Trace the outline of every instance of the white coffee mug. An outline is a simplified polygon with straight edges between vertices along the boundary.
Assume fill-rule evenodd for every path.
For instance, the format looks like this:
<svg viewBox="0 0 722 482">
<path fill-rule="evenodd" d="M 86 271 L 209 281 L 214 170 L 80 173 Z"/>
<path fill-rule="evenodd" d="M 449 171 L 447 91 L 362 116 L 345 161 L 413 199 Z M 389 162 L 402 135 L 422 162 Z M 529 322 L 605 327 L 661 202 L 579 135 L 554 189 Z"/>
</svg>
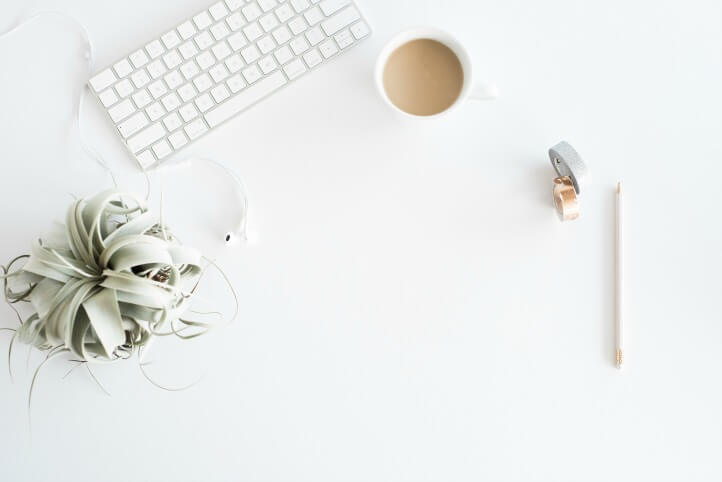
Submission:
<svg viewBox="0 0 722 482">
<path fill-rule="evenodd" d="M 378 57 L 375 70 L 375 76 L 377 87 L 382 98 L 392 109 L 404 115 L 415 118 L 432 118 L 445 115 L 454 110 L 468 99 L 487 100 L 496 98 L 498 94 L 496 87 L 481 83 L 476 83 L 469 53 L 458 40 L 447 32 L 432 27 L 415 27 L 401 32 L 394 36 L 382 49 Z M 410 113 L 401 109 L 394 104 L 389 97 L 384 86 L 384 70 L 391 54 L 403 45 L 411 41 L 420 39 L 428 39 L 437 41 L 451 49 L 460 61 L 464 75 L 463 86 L 457 99 L 450 107 L 436 114 L 423 116 Z"/>
</svg>

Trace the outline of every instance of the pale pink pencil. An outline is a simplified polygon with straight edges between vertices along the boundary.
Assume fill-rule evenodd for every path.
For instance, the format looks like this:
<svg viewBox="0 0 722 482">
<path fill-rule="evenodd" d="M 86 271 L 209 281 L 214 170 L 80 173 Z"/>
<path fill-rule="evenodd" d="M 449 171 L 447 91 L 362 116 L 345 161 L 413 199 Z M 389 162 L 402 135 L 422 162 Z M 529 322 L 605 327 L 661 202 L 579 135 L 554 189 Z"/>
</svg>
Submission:
<svg viewBox="0 0 722 482">
<path fill-rule="evenodd" d="M 621 183 L 617 183 L 616 200 L 616 296 L 616 361 L 617 367 L 621 369 L 624 360 L 623 349 L 623 313 L 624 309 L 623 298 L 623 286 L 624 282 L 623 269 L 623 212 Z"/>
</svg>

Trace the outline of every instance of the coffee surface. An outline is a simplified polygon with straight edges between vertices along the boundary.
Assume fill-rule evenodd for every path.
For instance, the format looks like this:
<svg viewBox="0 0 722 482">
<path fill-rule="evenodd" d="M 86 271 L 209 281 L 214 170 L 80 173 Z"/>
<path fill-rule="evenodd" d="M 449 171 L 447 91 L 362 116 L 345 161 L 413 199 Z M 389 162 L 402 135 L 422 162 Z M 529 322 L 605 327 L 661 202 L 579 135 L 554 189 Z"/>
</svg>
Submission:
<svg viewBox="0 0 722 482">
<path fill-rule="evenodd" d="M 464 81 L 463 67 L 455 53 L 447 46 L 435 40 L 427 39 L 417 39 L 402 45 L 391 54 L 386 64 L 383 77 L 384 87 L 389 98 L 398 108 L 408 113 L 421 116 L 433 115 L 444 111 L 454 104 L 460 95 Z"/>
</svg>

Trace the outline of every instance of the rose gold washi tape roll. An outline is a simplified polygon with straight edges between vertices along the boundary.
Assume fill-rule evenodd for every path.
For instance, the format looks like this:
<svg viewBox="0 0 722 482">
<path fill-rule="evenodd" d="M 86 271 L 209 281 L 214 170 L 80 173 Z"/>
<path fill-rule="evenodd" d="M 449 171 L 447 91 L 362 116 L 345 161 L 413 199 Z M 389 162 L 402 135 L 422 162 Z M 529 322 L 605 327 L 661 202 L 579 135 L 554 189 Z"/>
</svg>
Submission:
<svg viewBox="0 0 722 482">
<path fill-rule="evenodd" d="M 553 180 L 553 197 L 554 203 L 561 220 L 565 221 L 577 219 L 580 214 L 579 200 L 580 186 L 586 182 L 588 177 L 588 169 L 581 157 L 572 146 L 563 141 L 549 149 L 549 155 L 552 165 L 559 176 Z"/>
</svg>

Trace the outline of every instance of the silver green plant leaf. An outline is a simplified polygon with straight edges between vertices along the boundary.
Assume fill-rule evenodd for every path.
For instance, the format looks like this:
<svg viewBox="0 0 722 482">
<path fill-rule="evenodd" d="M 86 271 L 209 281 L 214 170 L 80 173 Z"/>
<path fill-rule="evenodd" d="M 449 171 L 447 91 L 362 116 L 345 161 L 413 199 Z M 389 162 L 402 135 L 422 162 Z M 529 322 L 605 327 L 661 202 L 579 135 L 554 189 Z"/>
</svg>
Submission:
<svg viewBox="0 0 722 482">
<path fill-rule="evenodd" d="M 86 199 L 75 200 L 67 211 L 65 224 L 56 224 L 50 233 L 33 245 L 29 256 L 18 257 L 2 269 L 5 297 L 11 305 L 27 301 L 34 311 L 24 319 L 13 306 L 21 323 L 12 340 L 35 346 L 54 358 L 56 354 L 69 353 L 80 362 L 105 362 L 128 358 L 147 345 L 156 336 L 173 335 L 186 339 L 200 335 L 212 328 L 213 324 L 183 319 L 202 272 L 202 257 L 196 250 L 182 245 L 167 227 L 159 223 L 142 198 L 115 190 L 108 190 Z M 22 259 L 27 260 L 21 269 L 12 269 Z"/>
</svg>

